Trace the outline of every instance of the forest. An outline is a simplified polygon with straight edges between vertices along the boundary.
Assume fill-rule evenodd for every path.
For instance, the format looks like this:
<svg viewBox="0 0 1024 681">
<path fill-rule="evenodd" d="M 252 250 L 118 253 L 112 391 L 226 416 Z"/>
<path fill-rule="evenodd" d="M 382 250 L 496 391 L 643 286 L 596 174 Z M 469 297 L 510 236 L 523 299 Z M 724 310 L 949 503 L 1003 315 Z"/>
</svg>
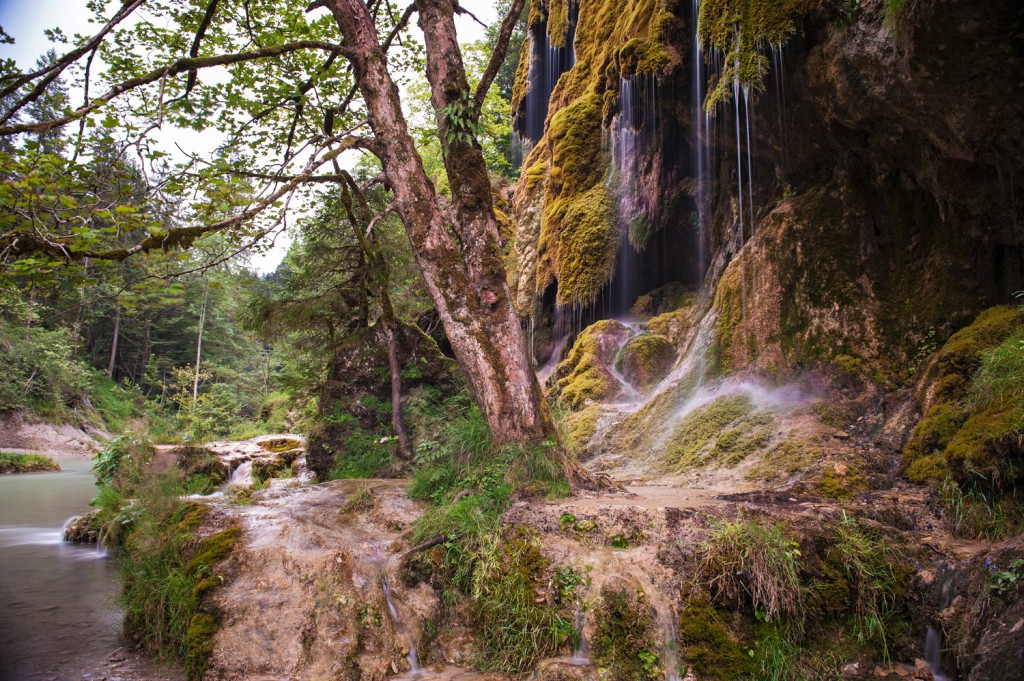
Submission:
<svg viewBox="0 0 1024 681">
<path fill-rule="evenodd" d="M 377 0 L 89 0 L 87 23 L 45 29 L 47 50 L 30 65 L 12 51 L 24 38 L 0 12 L 0 107 L 0 500 L 0 639 L 11 641 L 0 680 L 101 678 L 160 681 L 231 679 L 643 680 L 810 679 L 1013 679 L 1024 669 L 1024 253 L 1019 176 L 1024 160 L 1024 99 L 1011 82 L 1024 68 L 1024 9 L 1012 0 L 977 3 L 908 0 Z"/>
</svg>

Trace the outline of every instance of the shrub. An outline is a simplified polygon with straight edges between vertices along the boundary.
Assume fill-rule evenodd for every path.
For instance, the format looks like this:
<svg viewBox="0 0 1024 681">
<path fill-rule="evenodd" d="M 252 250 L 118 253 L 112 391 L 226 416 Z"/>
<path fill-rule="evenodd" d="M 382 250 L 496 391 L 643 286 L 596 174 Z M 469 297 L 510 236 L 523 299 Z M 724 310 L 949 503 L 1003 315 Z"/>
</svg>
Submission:
<svg viewBox="0 0 1024 681">
<path fill-rule="evenodd" d="M 701 547 L 702 558 L 697 571 L 696 580 L 707 580 L 715 596 L 739 603 L 748 600 L 754 611 L 760 613 L 767 622 L 775 621 L 784 616 L 801 622 L 804 616 L 804 594 L 799 575 L 799 559 L 801 555 L 798 542 L 789 535 L 782 524 L 755 520 L 740 520 L 735 522 L 724 521 L 715 524 L 710 537 Z"/>
</svg>

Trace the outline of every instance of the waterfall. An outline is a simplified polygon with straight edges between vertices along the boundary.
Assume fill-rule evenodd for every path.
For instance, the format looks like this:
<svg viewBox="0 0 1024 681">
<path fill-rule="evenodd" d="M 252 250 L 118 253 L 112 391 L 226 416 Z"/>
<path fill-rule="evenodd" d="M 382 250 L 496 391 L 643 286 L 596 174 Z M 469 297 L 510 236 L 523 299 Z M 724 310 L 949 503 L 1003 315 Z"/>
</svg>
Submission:
<svg viewBox="0 0 1024 681">
<path fill-rule="evenodd" d="M 529 83 L 522 107 L 514 122 L 514 128 L 523 159 L 543 135 L 551 95 L 560 77 L 575 65 L 576 57 L 574 42 L 579 13 L 578 2 L 570 2 L 565 39 L 562 47 L 553 46 L 548 31 L 546 22 L 540 22 L 531 29 L 529 34 L 530 48 Z"/>
<path fill-rule="evenodd" d="M 645 250 L 658 218 L 653 200 L 640 187 L 640 171 L 644 160 L 652 157 L 658 143 L 659 105 L 658 82 L 654 76 L 644 74 L 628 78 L 620 77 L 617 111 L 606 139 L 611 159 L 610 168 L 606 184 L 616 199 L 618 219 L 621 233 L 614 274 L 605 300 L 606 316 L 614 317 L 627 313 L 640 293 L 640 253 Z"/>
</svg>

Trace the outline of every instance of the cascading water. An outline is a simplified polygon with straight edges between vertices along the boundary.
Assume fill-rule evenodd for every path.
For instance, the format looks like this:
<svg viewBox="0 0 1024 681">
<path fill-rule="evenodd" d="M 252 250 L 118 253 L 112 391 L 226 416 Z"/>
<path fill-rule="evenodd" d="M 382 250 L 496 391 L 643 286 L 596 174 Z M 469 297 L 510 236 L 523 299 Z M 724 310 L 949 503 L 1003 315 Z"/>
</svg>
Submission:
<svg viewBox="0 0 1024 681">
<path fill-rule="evenodd" d="M 566 34 L 562 46 L 554 46 L 549 35 L 546 22 L 540 22 L 531 29 L 529 39 L 531 45 L 529 86 L 524 98 L 522 108 L 514 122 L 514 128 L 522 158 L 529 154 L 529 149 L 542 137 L 551 95 L 560 77 L 574 66 L 576 58 L 574 43 L 579 11 L 577 2 L 571 2 L 568 11 Z"/>
<path fill-rule="evenodd" d="M 924 658 L 935 681 L 948 681 L 951 677 L 942 672 L 942 655 L 943 637 L 941 629 L 930 623 L 927 627 L 924 648 Z M 955 585 L 953 580 L 955 573 L 947 566 L 943 566 L 936 581 L 936 588 L 938 592 L 939 611 L 944 610 L 950 606 L 955 595 Z"/>
<path fill-rule="evenodd" d="M 658 217 L 651 199 L 640 187 L 640 170 L 644 159 L 652 155 L 658 138 L 658 80 L 652 75 L 637 75 L 630 78 L 620 78 L 619 87 L 618 109 L 607 138 L 611 161 L 607 184 L 616 198 L 621 236 L 613 278 L 606 299 L 606 316 L 618 316 L 628 311 L 639 294 L 640 254 L 646 247 Z"/>
<path fill-rule="evenodd" d="M 253 483 L 252 475 L 253 461 L 245 461 L 232 471 L 228 485 L 236 487 L 251 487 Z"/>
<path fill-rule="evenodd" d="M 389 577 L 385 575 L 381 579 L 381 584 L 389 614 L 396 631 L 403 630 L 403 624 L 393 601 Z M 418 675 L 422 671 L 420 666 L 416 649 L 412 637 L 408 637 L 409 651 L 406 658 L 410 666 L 409 675 Z"/>
</svg>

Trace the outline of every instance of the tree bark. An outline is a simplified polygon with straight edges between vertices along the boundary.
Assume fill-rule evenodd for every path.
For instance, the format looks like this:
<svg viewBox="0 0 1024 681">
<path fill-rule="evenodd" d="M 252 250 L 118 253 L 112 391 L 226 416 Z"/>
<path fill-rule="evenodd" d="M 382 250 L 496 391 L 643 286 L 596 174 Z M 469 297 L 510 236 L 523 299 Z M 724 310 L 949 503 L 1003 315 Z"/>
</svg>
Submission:
<svg viewBox="0 0 1024 681">
<path fill-rule="evenodd" d="M 118 344 L 121 313 L 121 306 L 119 301 L 115 301 L 116 309 L 112 341 L 107 373 L 110 379 L 114 379 L 114 374 Z"/>
<path fill-rule="evenodd" d="M 370 12 L 362 0 L 325 0 L 341 31 L 377 143 L 376 150 L 395 197 L 396 212 L 402 218 L 429 295 L 441 319 L 458 362 L 497 442 L 534 442 L 554 437 L 555 431 L 530 361 L 523 331 L 509 295 L 490 193 L 490 183 L 482 154 L 475 143 L 458 141 L 446 147 L 446 165 L 453 190 L 454 221 L 445 213 L 433 185 L 426 174 L 403 115 L 398 90 L 390 75 Z M 418 0 L 416 4 L 426 39 L 428 69 L 435 109 L 457 99 L 472 102 L 456 37 L 451 0 Z"/>
<path fill-rule="evenodd" d="M 192 401 L 193 409 L 196 405 L 198 396 L 198 389 L 200 378 L 200 371 L 203 333 L 204 327 L 208 296 L 208 284 L 204 284 L 204 292 L 198 328 L 197 345 L 195 372 Z"/>
</svg>

